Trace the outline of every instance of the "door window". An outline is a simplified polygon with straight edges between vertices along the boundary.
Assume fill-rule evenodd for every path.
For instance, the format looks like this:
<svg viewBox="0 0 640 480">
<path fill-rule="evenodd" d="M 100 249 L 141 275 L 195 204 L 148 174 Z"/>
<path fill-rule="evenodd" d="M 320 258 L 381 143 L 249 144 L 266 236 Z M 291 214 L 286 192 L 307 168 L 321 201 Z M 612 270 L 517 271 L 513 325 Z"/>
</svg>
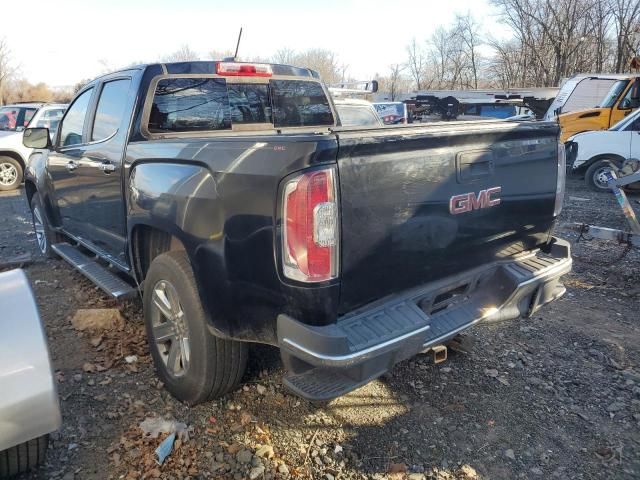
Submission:
<svg viewBox="0 0 640 480">
<path fill-rule="evenodd" d="M 632 109 L 640 107 L 640 79 L 636 79 L 636 80 L 631 86 L 626 93 L 624 97 L 620 102 L 618 108 L 621 109 Z"/>
<path fill-rule="evenodd" d="M 60 139 L 60 146 L 65 147 L 69 147 L 83 143 L 83 130 L 87 112 L 92 94 L 94 88 L 90 88 L 80 95 L 74 102 L 69 109 L 62 123 Z"/>
<path fill-rule="evenodd" d="M 116 133 L 120 126 L 127 102 L 127 98 L 131 81 L 130 79 L 122 79 L 109 82 L 104 84 L 97 107 L 91 138 L 92 141 L 99 141 L 107 139 Z"/>
</svg>

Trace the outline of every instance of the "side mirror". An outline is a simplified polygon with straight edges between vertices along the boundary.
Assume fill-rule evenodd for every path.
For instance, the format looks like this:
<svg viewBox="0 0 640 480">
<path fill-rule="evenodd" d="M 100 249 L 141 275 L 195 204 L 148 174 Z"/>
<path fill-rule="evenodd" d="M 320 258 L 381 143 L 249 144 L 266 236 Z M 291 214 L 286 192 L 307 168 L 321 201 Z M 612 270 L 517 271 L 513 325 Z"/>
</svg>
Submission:
<svg viewBox="0 0 640 480">
<path fill-rule="evenodd" d="M 28 148 L 39 149 L 46 149 L 50 148 L 52 144 L 50 139 L 49 130 L 46 128 L 28 128 L 24 130 L 23 141 L 23 145 Z"/>
</svg>

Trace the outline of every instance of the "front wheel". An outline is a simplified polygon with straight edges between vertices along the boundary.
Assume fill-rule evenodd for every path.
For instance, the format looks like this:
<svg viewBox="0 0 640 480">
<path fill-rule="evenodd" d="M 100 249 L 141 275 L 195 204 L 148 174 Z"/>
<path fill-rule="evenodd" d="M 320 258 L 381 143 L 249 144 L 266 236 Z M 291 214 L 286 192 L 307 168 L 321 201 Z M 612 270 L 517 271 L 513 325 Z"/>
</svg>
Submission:
<svg viewBox="0 0 640 480">
<path fill-rule="evenodd" d="M 23 169 L 21 164 L 16 160 L 14 158 L 2 156 L 0 159 L 0 191 L 16 190 L 22 182 L 23 178 Z"/>
<path fill-rule="evenodd" d="M 144 282 L 143 308 L 149 346 L 158 375 L 172 395 L 187 404 L 194 405 L 223 395 L 236 387 L 245 371 L 248 353 L 246 344 L 216 337 L 207 328 L 207 316 L 202 306 L 195 279 L 188 257 L 183 250 L 158 255 L 152 262 Z"/>
<path fill-rule="evenodd" d="M 40 195 L 36 192 L 33 196 L 30 204 L 32 215 L 32 220 L 36 236 L 38 250 L 41 255 L 50 258 L 55 258 L 55 254 L 51 248 L 52 244 L 58 243 L 64 241 L 64 237 L 60 234 L 53 230 L 48 221 L 41 200 Z"/>
<path fill-rule="evenodd" d="M 585 177 L 585 182 L 590 189 L 597 191 L 604 191 L 609 192 L 610 190 L 607 180 L 606 172 L 611 171 L 617 171 L 618 167 L 613 161 L 604 159 L 595 162 L 586 170 Z"/>
</svg>

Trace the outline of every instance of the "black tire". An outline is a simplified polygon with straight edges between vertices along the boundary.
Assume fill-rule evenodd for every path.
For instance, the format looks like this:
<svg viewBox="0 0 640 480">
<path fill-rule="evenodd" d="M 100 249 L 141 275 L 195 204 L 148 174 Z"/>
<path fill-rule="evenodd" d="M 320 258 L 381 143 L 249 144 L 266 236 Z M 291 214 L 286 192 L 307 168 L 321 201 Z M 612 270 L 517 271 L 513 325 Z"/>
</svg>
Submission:
<svg viewBox="0 0 640 480">
<path fill-rule="evenodd" d="M 11 157 L 4 156 L 0 156 L 0 191 L 8 191 L 17 189 L 23 181 L 23 167 L 18 161 Z"/>
<path fill-rule="evenodd" d="M 604 180 L 602 176 L 602 172 L 607 169 L 617 171 L 619 167 L 613 160 L 602 159 L 595 162 L 589 166 L 585 173 L 585 182 L 588 187 L 594 191 L 607 192 L 611 191 L 609 187 Z"/>
<path fill-rule="evenodd" d="M 16 475 L 24 473 L 43 463 L 45 459 L 49 436 L 45 435 L 0 452 L 0 479 L 10 478 Z"/>
<path fill-rule="evenodd" d="M 160 254 L 152 262 L 144 282 L 143 308 L 149 346 L 158 375 L 170 393 L 179 400 L 192 405 L 222 396 L 236 387 L 241 379 L 246 368 L 248 349 L 245 343 L 218 338 L 211 333 L 207 327 L 207 317 L 202 305 L 191 266 L 185 251 L 177 251 Z M 170 325 L 172 338 L 181 338 L 185 331 L 189 347 L 187 361 L 171 362 L 171 350 L 175 343 L 183 348 L 182 343 L 171 339 L 161 344 L 157 342 L 158 325 Z M 159 292 L 165 298 L 177 295 L 181 320 L 171 320 L 156 306 Z M 172 288 L 170 295 L 163 293 L 168 285 Z M 174 367 L 168 367 L 172 362 Z"/>
<path fill-rule="evenodd" d="M 56 255 L 51 248 L 51 244 L 59 243 L 65 241 L 64 236 L 53 230 L 49 224 L 39 193 L 35 192 L 31 200 L 32 221 L 36 235 L 36 246 L 40 254 L 49 258 L 55 258 Z"/>
</svg>

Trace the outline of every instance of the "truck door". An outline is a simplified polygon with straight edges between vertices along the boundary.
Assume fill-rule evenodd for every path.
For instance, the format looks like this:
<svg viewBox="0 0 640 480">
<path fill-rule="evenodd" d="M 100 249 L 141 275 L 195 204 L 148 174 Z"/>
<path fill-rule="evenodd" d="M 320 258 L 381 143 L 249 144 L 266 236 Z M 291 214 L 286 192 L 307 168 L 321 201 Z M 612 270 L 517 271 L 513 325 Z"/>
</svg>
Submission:
<svg viewBox="0 0 640 480">
<path fill-rule="evenodd" d="M 630 159 L 640 160 L 640 115 L 636 115 L 636 119 L 627 127 L 631 132 L 631 138 Z"/>
<path fill-rule="evenodd" d="M 100 253 L 123 266 L 127 266 L 125 251 L 126 235 L 125 206 L 122 187 L 122 167 L 130 117 L 134 102 L 129 96 L 136 94 L 131 89 L 131 77 L 107 79 L 98 87 L 95 111 L 89 117 L 89 126 L 87 130 L 88 143 L 85 149 L 81 167 L 78 172 L 83 207 L 82 212 L 82 239 Z"/>
<path fill-rule="evenodd" d="M 64 230 L 69 233 L 76 236 L 82 233 L 83 207 L 81 194 L 82 186 L 78 175 L 87 146 L 85 133 L 87 116 L 95 88 L 91 87 L 80 94 L 69 108 L 65 117 L 63 118 L 57 145 L 48 155 L 48 170 L 53 187 L 53 196 Z"/>
<path fill-rule="evenodd" d="M 610 122 L 609 126 L 612 126 L 629 114 L 634 110 L 640 106 L 640 78 L 636 78 L 634 81 L 629 83 L 629 86 L 626 91 L 621 97 L 617 105 L 613 107 L 610 117 Z"/>
</svg>

